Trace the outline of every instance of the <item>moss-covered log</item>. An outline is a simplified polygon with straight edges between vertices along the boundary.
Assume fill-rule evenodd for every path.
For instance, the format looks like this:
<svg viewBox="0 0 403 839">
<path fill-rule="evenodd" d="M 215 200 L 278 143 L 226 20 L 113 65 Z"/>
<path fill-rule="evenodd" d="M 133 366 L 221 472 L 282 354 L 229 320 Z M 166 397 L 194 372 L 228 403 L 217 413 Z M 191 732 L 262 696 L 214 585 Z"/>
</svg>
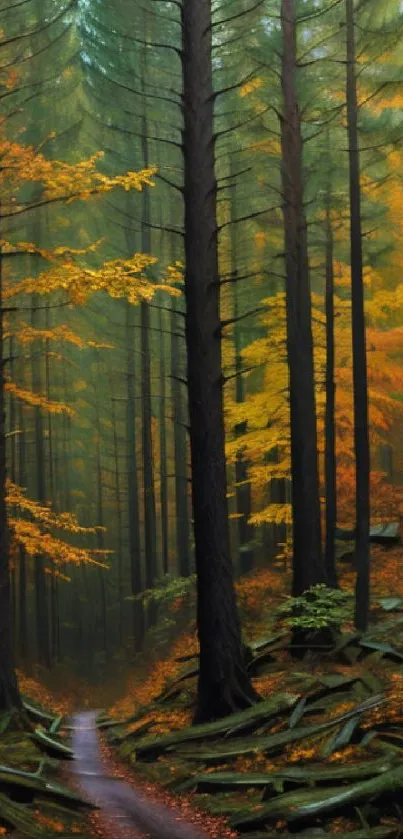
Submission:
<svg viewBox="0 0 403 839">
<path fill-rule="evenodd" d="M 42 728 L 36 728 L 31 736 L 39 745 L 43 749 L 48 753 L 59 758 L 69 759 L 73 759 L 74 755 L 72 749 L 63 743 L 50 736 Z"/>
<path fill-rule="evenodd" d="M 275 753 L 287 745 L 305 739 L 310 740 L 356 716 L 361 716 L 365 711 L 375 707 L 385 701 L 383 697 L 374 697 L 346 713 L 320 724 L 290 729 L 274 734 L 237 739 L 225 746 L 215 746 L 210 749 L 201 747 L 197 749 L 187 750 L 179 748 L 177 753 L 185 755 L 190 760 L 199 760 L 216 762 L 257 753 Z M 168 745 L 181 745 L 179 740 Z"/>
<path fill-rule="evenodd" d="M 354 765 L 336 766 L 320 765 L 297 767 L 290 766 L 268 773 L 215 772 L 198 774 L 191 778 L 178 784 L 175 789 L 178 793 L 190 790 L 209 791 L 209 792 L 247 788 L 263 788 L 274 785 L 278 781 L 291 781 L 299 785 L 317 785 L 328 784 L 335 781 L 346 782 L 370 778 L 384 773 L 390 770 L 397 759 L 387 757 Z"/>
<path fill-rule="evenodd" d="M 382 826 L 371 828 L 366 828 L 346 833 L 342 833 L 332 834 L 328 833 L 324 834 L 324 838 L 334 836 L 338 839 L 395 839 L 397 830 L 397 825 Z M 253 831 L 255 832 L 242 833 L 242 839 L 295 839 L 296 833 L 291 833 L 267 832 Z M 314 839 L 315 836 L 307 834 L 303 839 Z"/>
<path fill-rule="evenodd" d="M 241 731 L 252 729 L 257 723 L 274 718 L 288 710 L 298 701 L 298 695 L 289 693 L 282 693 L 268 700 L 220 720 L 205 724 L 193 726 L 178 732 L 161 737 L 149 738 L 139 743 L 136 749 L 136 756 L 141 759 L 151 759 L 167 750 L 188 742 L 206 739 L 230 733 L 234 730 Z"/>
<path fill-rule="evenodd" d="M 346 807 L 355 807 L 368 801 L 372 802 L 386 794 L 390 795 L 403 789 L 403 765 L 372 778 L 344 788 L 334 787 L 324 790 L 313 789 L 287 793 L 265 803 L 251 811 L 245 811 L 234 816 L 231 820 L 231 825 L 237 829 L 258 827 L 273 820 L 283 819 L 289 823 L 313 820 L 328 814 L 344 812 Z"/>
<path fill-rule="evenodd" d="M 0 765 L 0 787 L 5 787 L 9 788 L 16 787 L 22 787 L 29 790 L 33 793 L 39 792 L 68 802 L 77 806 L 80 805 L 89 806 L 84 800 L 64 786 L 46 780 L 37 773 L 31 773 Z"/>
</svg>

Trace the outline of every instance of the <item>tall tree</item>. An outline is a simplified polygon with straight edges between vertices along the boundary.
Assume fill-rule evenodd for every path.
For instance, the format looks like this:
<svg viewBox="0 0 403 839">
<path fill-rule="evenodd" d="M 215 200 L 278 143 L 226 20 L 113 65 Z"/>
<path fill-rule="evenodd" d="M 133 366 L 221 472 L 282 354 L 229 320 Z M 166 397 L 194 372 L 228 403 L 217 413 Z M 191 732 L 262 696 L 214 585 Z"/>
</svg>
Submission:
<svg viewBox="0 0 403 839">
<path fill-rule="evenodd" d="M 251 487 L 248 478 L 248 465 L 242 453 L 236 457 L 235 466 L 236 509 L 238 516 L 238 538 L 240 559 L 239 564 L 240 573 L 246 573 L 253 568 L 253 549 L 251 544 L 253 539 L 253 529 L 249 522 L 251 511 Z M 237 322 L 240 316 L 239 291 L 239 286 L 237 282 L 238 262 L 237 232 L 235 224 L 231 224 L 230 248 L 231 260 L 230 267 L 233 286 L 234 345 L 235 361 L 235 396 L 237 404 L 242 404 L 245 397 L 245 390 L 242 372 L 242 344 L 241 325 Z M 236 175 L 231 157 L 231 173 L 232 181 L 230 191 L 230 200 L 231 220 L 235 221 L 237 213 Z M 234 430 L 237 436 L 244 434 L 248 424 L 242 423 Z"/>
<path fill-rule="evenodd" d="M 283 47 L 281 76 L 283 99 L 283 111 L 281 119 L 282 175 L 286 281 L 287 349 L 289 372 L 290 402 L 293 533 L 293 594 L 298 595 L 312 586 L 325 580 L 326 576 L 322 553 L 317 440 L 317 430 L 311 313 L 311 299 L 306 218 L 304 205 L 303 142 L 297 92 L 297 60 L 295 0 L 281 0 L 281 19 Z"/>
<path fill-rule="evenodd" d="M 182 319 L 177 312 L 178 302 L 173 297 L 171 305 L 170 330 L 171 334 L 171 388 L 173 420 L 175 493 L 177 565 L 179 576 L 184 577 L 189 577 L 191 572 L 190 555 L 190 532 L 188 492 L 188 475 L 187 414 L 184 395 L 182 362 L 183 358 L 183 336 L 179 330 L 182 325 Z"/>
<path fill-rule="evenodd" d="M 13 634 L 9 567 L 9 537 L 8 520 L 6 504 L 6 439 L 5 392 L 4 388 L 5 380 L 5 371 L 3 329 L 3 262 L 0 250 L 0 710 L 7 710 L 20 707 L 21 703 L 14 666 L 13 653 L 14 646 L 12 638 Z"/>
<path fill-rule="evenodd" d="M 197 621 L 200 646 L 200 661 L 197 709 L 195 719 L 199 722 L 218 718 L 252 703 L 257 699 L 244 664 L 240 625 L 234 587 L 229 534 L 223 412 L 223 378 L 221 356 L 221 336 L 216 206 L 217 194 L 214 152 L 212 57 L 212 16 L 210 0 L 184 0 L 182 11 L 182 42 L 184 134 L 185 271 L 187 371 L 190 424 L 193 508 L 197 581 Z"/>
<path fill-rule="evenodd" d="M 368 385 L 364 296 L 362 231 L 358 113 L 357 78 L 354 0 L 346 0 L 347 87 L 346 91 L 349 161 L 350 215 L 351 279 L 352 311 L 353 372 L 354 418 L 354 438 L 356 469 L 356 523 L 355 546 L 357 572 L 355 621 L 358 629 L 362 630 L 366 628 L 368 620 L 370 581 L 369 577 L 370 555 L 369 531 L 370 527 L 370 456 L 368 414 Z"/>
<path fill-rule="evenodd" d="M 330 176 L 326 196 L 325 221 L 325 314 L 326 322 L 326 362 L 325 385 L 326 396 L 325 417 L 325 522 L 326 529 L 325 540 L 325 559 L 327 576 L 330 585 L 337 586 L 337 580 L 335 558 L 335 543 L 337 519 L 336 457 L 335 399 L 335 331 L 334 292 L 334 241 L 331 214 L 331 181 Z"/>
</svg>

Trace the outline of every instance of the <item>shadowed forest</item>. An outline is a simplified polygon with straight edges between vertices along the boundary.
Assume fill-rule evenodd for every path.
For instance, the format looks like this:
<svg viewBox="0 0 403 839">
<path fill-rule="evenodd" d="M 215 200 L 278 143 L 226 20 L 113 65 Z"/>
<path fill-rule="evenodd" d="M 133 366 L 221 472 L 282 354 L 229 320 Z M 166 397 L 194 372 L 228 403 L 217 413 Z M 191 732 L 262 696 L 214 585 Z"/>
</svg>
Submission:
<svg viewBox="0 0 403 839">
<path fill-rule="evenodd" d="M 262 839 L 337 836 L 341 839 L 397 839 L 403 835 L 403 46 L 403 7 L 398 0 L 0 0 L 0 836 L 75 839 Z"/>
</svg>

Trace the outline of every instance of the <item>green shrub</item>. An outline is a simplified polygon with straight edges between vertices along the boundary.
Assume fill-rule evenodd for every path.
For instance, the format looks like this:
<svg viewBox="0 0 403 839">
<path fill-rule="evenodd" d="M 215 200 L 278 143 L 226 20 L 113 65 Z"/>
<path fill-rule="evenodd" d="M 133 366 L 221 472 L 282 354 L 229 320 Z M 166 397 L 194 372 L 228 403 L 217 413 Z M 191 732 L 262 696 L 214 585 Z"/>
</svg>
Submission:
<svg viewBox="0 0 403 839">
<path fill-rule="evenodd" d="M 286 603 L 279 607 L 278 613 L 286 617 L 285 623 L 288 627 L 314 631 L 325 629 L 340 630 L 342 626 L 351 616 L 351 596 L 337 589 L 330 588 L 324 584 L 318 584 L 297 597 L 288 597 Z"/>
</svg>

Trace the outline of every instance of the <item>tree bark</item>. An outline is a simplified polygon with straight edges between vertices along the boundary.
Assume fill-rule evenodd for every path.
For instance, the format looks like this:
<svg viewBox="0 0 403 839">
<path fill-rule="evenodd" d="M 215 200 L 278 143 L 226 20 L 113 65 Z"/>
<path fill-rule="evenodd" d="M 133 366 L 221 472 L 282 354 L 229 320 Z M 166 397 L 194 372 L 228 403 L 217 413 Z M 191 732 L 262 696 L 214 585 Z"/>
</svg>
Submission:
<svg viewBox="0 0 403 839">
<path fill-rule="evenodd" d="M 136 437 L 135 431 L 136 425 L 135 363 L 133 344 L 134 310 L 132 304 L 126 302 L 126 354 L 127 394 L 126 423 L 127 457 L 128 465 L 128 514 L 129 548 L 131 576 L 131 591 L 133 597 L 137 597 L 143 590 L 141 567 L 141 550 L 139 512 L 138 473 L 137 464 Z M 133 619 L 134 649 L 137 653 L 142 650 L 145 629 L 143 604 L 141 600 L 136 600 L 133 604 Z"/>
<path fill-rule="evenodd" d="M 39 554 L 34 558 L 35 580 L 36 626 L 37 653 L 38 663 L 47 668 L 51 667 L 50 623 L 49 612 L 48 590 L 43 557 Z M 46 503 L 45 461 L 44 428 L 41 407 L 35 407 L 34 412 L 34 417 L 36 496 L 40 503 Z M 35 344 L 31 363 L 33 392 L 40 395 L 42 391 L 41 360 L 35 352 Z M 38 327 L 38 315 L 36 307 L 36 299 L 33 294 L 32 303 L 32 311 L 31 322 L 34 329 Z"/>
<path fill-rule="evenodd" d="M 251 512 L 251 486 L 248 480 L 248 465 L 243 456 L 238 454 L 235 464 L 235 477 L 236 511 L 239 516 L 238 523 L 239 570 L 242 575 L 253 569 L 254 554 L 251 545 L 254 536 L 252 527 L 249 523 Z M 237 280 L 237 269 L 238 259 L 237 236 L 236 228 L 234 223 L 231 228 L 231 273 L 233 280 L 234 334 L 235 368 L 236 377 L 235 382 L 235 396 L 237 404 L 243 404 L 245 397 L 245 390 L 242 375 L 242 359 L 241 355 L 242 345 L 241 327 L 237 321 L 239 313 L 239 293 Z M 236 218 L 236 180 L 233 180 L 231 188 L 231 219 Z M 246 423 L 242 423 L 235 428 L 235 436 L 242 436 L 246 430 Z M 231 171 L 233 178 L 235 173 Z"/>
<path fill-rule="evenodd" d="M 160 489 L 161 531 L 162 567 L 164 576 L 169 573 L 169 530 L 168 507 L 167 452 L 166 404 L 166 375 L 165 352 L 164 326 L 165 320 L 162 305 L 159 312 L 160 350 L 159 366 L 160 390 Z"/>
<path fill-rule="evenodd" d="M 354 4 L 353 0 L 346 0 L 347 70 L 347 113 L 349 152 L 351 273 L 352 285 L 352 339 L 353 361 L 354 425 L 354 438 L 356 469 L 356 533 L 355 548 L 357 572 L 355 621 L 358 629 L 365 631 L 368 621 L 370 590 L 370 454 L 368 420 L 368 390 L 363 268 L 359 141 L 358 126 L 358 105 L 357 96 Z"/>
<path fill-rule="evenodd" d="M 337 579 L 335 553 L 335 540 L 337 516 L 336 467 L 335 405 L 335 346 L 334 323 L 334 250 L 333 233 L 331 219 L 331 191 L 329 186 L 327 198 L 325 226 L 326 246 L 326 278 L 325 301 L 326 333 L 326 367 L 325 382 L 326 396 L 325 419 L 325 492 L 326 508 L 325 512 L 326 526 L 325 557 L 326 569 L 329 585 L 337 587 Z"/>
<path fill-rule="evenodd" d="M 96 449 L 96 511 L 97 519 L 96 523 L 99 528 L 96 535 L 97 543 L 97 549 L 102 552 L 105 548 L 104 519 L 104 504 L 101 449 L 101 434 L 100 411 L 99 396 L 97 387 L 95 387 L 95 411 Z M 105 575 L 105 570 L 100 567 L 97 569 L 98 575 L 100 600 L 99 605 L 99 621 L 100 633 L 102 641 L 102 649 L 107 659 L 109 654 L 108 633 L 108 622 L 107 595 Z M 97 365 L 98 375 L 98 380 L 100 380 L 99 361 Z"/>
<path fill-rule="evenodd" d="M 283 45 L 282 64 L 283 115 L 281 122 L 283 207 L 285 238 L 286 298 L 287 320 L 287 343 L 290 395 L 293 533 L 293 596 L 298 595 L 312 586 L 326 580 L 321 541 L 321 521 L 319 488 L 315 392 L 311 314 L 311 300 L 306 220 L 303 193 L 302 137 L 296 87 L 296 71 L 297 65 L 295 0 L 281 0 L 281 18 Z"/>
<path fill-rule="evenodd" d="M 19 605 L 18 609 L 19 613 L 18 640 L 18 654 L 21 661 L 27 663 L 29 656 L 29 645 L 27 605 L 27 570 L 26 555 L 24 547 L 20 544 L 19 549 L 19 590 L 18 597 Z M 18 449 L 18 478 L 20 486 L 24 487 L 26 484 L 26 455 L 25 440 L 26 431 L 23 405 L 19 404 L 18 409 L 19 444 Z"/>
<path fill-rule="evenodd" d="M 200 663 L 196 720 L 200 722 L 215 719 L 252 704 L 257 699 L 244 664 L 240 625 L 234 587 L 229 534 L 223 412 L 223 379 L 221 357 L 216 201 L 217 191 L 214 154 L 212 61 L 211 56 L 212 25 L 210 0 L 184 0 L 182 11 L 183 61 L 185 243 L 185 274 L 187 373 L 189 405 L 196 568 L 198 584 L 197 603 L 197 622 L 200 647 Z"/>
<path fill-rule="evenodd" d="M 6 444 L 4 370 L 4 357 L 3 353 L 4 343 L 4 331 L 2 303 L 3 299 L 2 288 L 2 257 L 0 251 L 0 711 L 8 710 L 21 707 L 21 703 L 14 666 L 14 654 L 10 583 L 9 554 L 9 537 L 6 498 Z"/>
<path fill-rule="evenodd" d="M 152 432 L 151 366 L 150 343 L 150 309 L 147 303 L 142 302 L 140 306 L 141 326 L 141 372 L 142 394 L 142 446 L 143 468 L 145 558 L 146 586 L 149 590 L 154 587 L 158 575 L 156 526 L 156 508 L 154 474 L 154 459 Z M 149 167 L 146 79 L 147 70 L 146 59 L 146 49 L 143 49 L 141 75 L 142 97 L 142 164 L 145 169 Z M 141 236 L 141 249 L 143 253 L 151 254 L 151 248 L 150 219 L 151 221 L 149 191 L 145 188 L 142 192 Z M 156 619 L 156 612 L 155 603 L 151 602 L 147 611 L 149 623 L 153 625 Z M 144 41 L 147 41 L 147 27 L 144 26 Z"/>
<path fill-rule="evenodd" d="M 179 335 L 179 330 L 183 320 L 177 315 L 175 298 L 172 298 L 171 321 L 171 362 L 172 402 L 174 445 L 175 502 L 176 508 L 176 536 L 177 564 L 179 576 L 184 577 L 190 576 L 191 571 L 188 484 L 188 452 L 186 427 L 187 421 L 187 414 L 183 392 L 183 385 L 180 379 L 184 377 L 181 362 L 183 355 L 182 341 Z"/>
<path fill-rule="evenodd" d="M 113 440 L 115 483 L 115 497 L 117 524 L 117 587 L 119 614 L 118 621 L 118 635 L 120 648 L 124 647 L 124 616 L 125 612 L 124 601 L 123 555 L 123 527 L 122 504 L 121 480 L 119 458 L 119 445 L 115 402 L 115 398 L 112 389 L 111 400 L 111 408 L 113 432 Z"/>
</svg>

